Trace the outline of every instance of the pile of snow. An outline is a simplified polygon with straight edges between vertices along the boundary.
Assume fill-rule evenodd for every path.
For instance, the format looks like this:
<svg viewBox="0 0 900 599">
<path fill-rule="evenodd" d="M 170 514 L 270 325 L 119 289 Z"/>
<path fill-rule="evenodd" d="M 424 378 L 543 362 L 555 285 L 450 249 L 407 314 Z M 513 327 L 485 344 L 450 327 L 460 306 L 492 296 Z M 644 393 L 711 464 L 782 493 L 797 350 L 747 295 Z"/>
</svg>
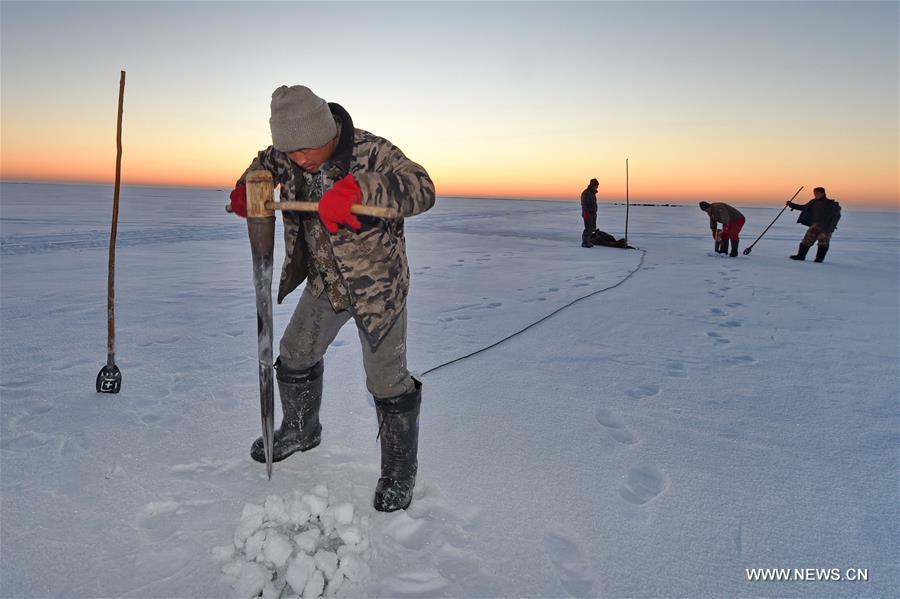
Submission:
<svg viewBox="0 0 900 599">
<path fill-rule="evenodd" d="M 213 557 L 224 564 L 222 571 L 238 597 L 278 598 L 282 596 L 311 598 L 335 595 L 343 585 L 363 583 L 369 573 L 368 560 L 371 554 L 367 532 L 368 518 L 359 516 L 351 503 L 330 504 L 327 486 L 320 484 L 307 494 L 296 491 L 289 497 L 270 495 L 263 505 L 249 503 L 244 506 L 239 525 L 235 531 L 233 544 L 212 548 Z"/>
</svg>

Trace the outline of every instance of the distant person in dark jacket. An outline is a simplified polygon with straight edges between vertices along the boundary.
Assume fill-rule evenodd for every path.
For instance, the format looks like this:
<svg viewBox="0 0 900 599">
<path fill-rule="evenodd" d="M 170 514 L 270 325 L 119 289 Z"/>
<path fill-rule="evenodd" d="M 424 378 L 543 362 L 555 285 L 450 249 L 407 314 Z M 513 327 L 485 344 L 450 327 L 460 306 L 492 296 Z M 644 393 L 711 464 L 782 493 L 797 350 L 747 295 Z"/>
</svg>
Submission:
<svg viewBox="0 0 900 599">
<path fill-rule="evenodd" d="M 708 214 L 713 238 L 717 240 L 717 253 L 728 253 L 731 244 L 730 256 L 735 258 L 738 254 L 739 238 L 740 232 L 746 221 L 742 213 L 735 208 L 727 204 L 719 202 L 714 203 L 700 202 L 700 209 Z M 718 222 L 723 224 L 721 232 L 718 231 Z"/>
<path fill-rule="evenodd" d="M 584 228 L 582 236 L 582 247 L 592 248 L 591 235 L 597 227 L 597 201 L 596 197 L 599 187 L 599 183 L 596 178 L 592 178 L 587 187 L 581 194 L 581 201 L 582 215 L 584 223 Z"/>
<path fill-rule="evenodd" d="M 785 204 L 793 210 L 802 210 L 797 222 L 809 227 L 803 239 L 800 243 L 798 253 L 789 257 L 794 260 L 805 260 L 807 253 L 814 243 L 818 242 L 817 254 L 814 262 L 822 263 L 829 248 L 831 236 L 836 228 L 841 216 L 841 208 L 838 202 L 827 197 L 825 188 L 818 187 L 814 189 L 814 198 L 806 204 L 797 204 L 789 201 Z"/>
</svg>

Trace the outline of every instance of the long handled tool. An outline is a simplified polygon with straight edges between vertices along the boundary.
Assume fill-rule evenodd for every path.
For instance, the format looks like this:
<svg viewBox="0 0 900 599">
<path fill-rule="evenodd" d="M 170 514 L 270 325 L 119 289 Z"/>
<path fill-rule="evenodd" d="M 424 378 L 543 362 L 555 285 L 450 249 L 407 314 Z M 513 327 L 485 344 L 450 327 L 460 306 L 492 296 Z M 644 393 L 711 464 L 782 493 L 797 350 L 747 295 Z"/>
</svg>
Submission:
<svg viewBox="0 0 900 599">
<path fill-rule="evenodd" d="M 773 220 L 752 244 L 743 251 L 743 255 L 749 255 L 756 244 L 775 223 L 780 217 L 788 207 L 787 203 Z M 801 186 L 789 201 L 793 201 L 802 190 L 804 186 Z"/>
<path fill-rule="evenodd" d="M 115 322 L 114 317 L 115 295 L 115 255 L 119 201 L 122 146 L 121 138 L 124 90 L 126 72 L 121 70 L 120 74 L 117 123 L 117 148 L 113 206 L 108 265 L 108 289 L 107 316 L 108 324 L 107 363 L 99 372 L 96 381 L 96 392 L 101 393 L 118 393 L 121 387 L 122 377 L 121 372 L 115 363 Z"/>
<path fill-rule="evenodd" d="M 273 183 L 271 174 L 266 171 L 252 171 L 246 176 L 247 192 L 247 223 L 252 259 L 254 288 L 256 297 L 257 319 L 258 363 L 262 432 L 266 462 L 267 475 L 271 480 L 273 457 L 274 413 L 272 307 L 271 291 L 272 287 L 275 220 L 274 211 L 265 205 L 273 196 Z"/>
<path fill-rule="evenodd" d="M 625 233 L 624 238 L 627 244 L 628 236 L 629 212 L 630 205 L 629 192 L 629 179 L 628 162 L 628 158 L 626 158 L 626 210 L 625 229 Z"/>
<path fill-rule="evenodd" d="M 275 210 L 281 210 L 315 212 L 319 206 L 314 202 L 273 202 L 274 187 L 272 176 L 267 170 L 249 171 L 245 179 L 247 188 L 247 224 L 252 257 L 254 290 L 256 295 L 258 363 L 262 433 L 266 463 L 267 476 L 271 479 L 273 458 L 274 417 L 272 289 L 275 221 Z M 354 214 L 384 218 L 399 218 L 399 211 L 390 208 L 356 205 L 351 209 Z M 231 211 L 229 203 L 225 211 Z"/>
</svg>

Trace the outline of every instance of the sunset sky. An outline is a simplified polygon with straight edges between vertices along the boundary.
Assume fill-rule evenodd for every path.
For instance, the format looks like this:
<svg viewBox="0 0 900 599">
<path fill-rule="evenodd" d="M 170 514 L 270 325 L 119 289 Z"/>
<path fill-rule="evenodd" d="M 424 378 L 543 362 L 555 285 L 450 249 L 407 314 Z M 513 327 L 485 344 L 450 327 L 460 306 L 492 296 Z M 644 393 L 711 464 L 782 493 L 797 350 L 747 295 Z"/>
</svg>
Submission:
<svg viewBox="0 0 900 599">
<path fill-rule="evenodd" d="M 355 3 L 1 2 L 0 7 L 0 176 L 5 180 L 109 182 L 114 175 L 116 106 L 120 68 L 126 70 L 123 175 L 124 183 L 230 187 L 258 150 L 271 144 L 268 122 L 270 94 L 279 85 L 303 84 L 349 110 L 357 126 L 388 138 L 429 170 L 441 195 L 577 198 L 590 177 L 601 180 L 601 199 L 624 198 L 626 156 L 631 160 L 631 200 L 782 202 L 800 186 L 824 186 L 846 205 L 897 208 L 900 120 L 899 2 Z"/>
</svg>

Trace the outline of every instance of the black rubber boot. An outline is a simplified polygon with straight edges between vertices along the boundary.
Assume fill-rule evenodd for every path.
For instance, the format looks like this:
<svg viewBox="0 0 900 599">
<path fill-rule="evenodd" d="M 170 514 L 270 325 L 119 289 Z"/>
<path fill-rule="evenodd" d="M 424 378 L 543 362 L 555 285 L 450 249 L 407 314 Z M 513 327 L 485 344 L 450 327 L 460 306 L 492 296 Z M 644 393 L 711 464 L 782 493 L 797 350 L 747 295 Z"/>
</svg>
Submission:
<svg viewBox="0 0 900 599">
<path fill-rule="evenodd" d="M 828 251 L 829 246 L 825 246 L 819 245 L 817 248 L 817 254 L 814 262 L 818 263 L 822 263 Z"/>
<path fill-rule="evenodd" d="M 583 241 L 581 245 L 581 247 L 586 248 L 592 248 L 593 246 L 593 244 L 589 241 Z"/>
<path fill-rule="evenodd" d="M 321 426 L 319 420 L 322 392 L 323 360 L 307 370 L 291 370 L 282 365 L 279 358 L 276 362 L 275 367 L 283 413 L 283 418 L 280 428 L 274 431 L 273 461 L 278 462 L 298 451 L 306 451 L 319 445 L 321 440 Z M 254 441 L 251 448 L 251 458 L 265 464 L 265 454 L 262 436 Z"/>
<path fill-rule="evenodd" d="M 737 257 L 738 255 L 739 240 L 735 239 L 736 240 L 731 240 L 731 244 L 730 257 Z"/>
<path fill-rule="evenodd" d="M 806 259 L 806 255 L 811 247 L 800 243 L 798 253 L 795 255 L 791 255 L 789 259 L 802 261 Z"/>
<path fill-rule="evenodd" d="M 722 239 L 721 241 L 720 239 L 718 253 L 725 254 L 727 254 L 729 250 L 729 240 L 727 239 Z"/>
<path fill-rule="evenodd" d="M 412 500 L 417 470 L 418 422 L 421 399 L 421 381 L 415 380 L 415 389 L 407 394 L 387 399 L 374 398 L 379 422 L 381 449 L 381 476 L 378 481 L 374 497 L 374 506 L 377 511 L 390 512 L 407 508 Z"/>
</svg>

